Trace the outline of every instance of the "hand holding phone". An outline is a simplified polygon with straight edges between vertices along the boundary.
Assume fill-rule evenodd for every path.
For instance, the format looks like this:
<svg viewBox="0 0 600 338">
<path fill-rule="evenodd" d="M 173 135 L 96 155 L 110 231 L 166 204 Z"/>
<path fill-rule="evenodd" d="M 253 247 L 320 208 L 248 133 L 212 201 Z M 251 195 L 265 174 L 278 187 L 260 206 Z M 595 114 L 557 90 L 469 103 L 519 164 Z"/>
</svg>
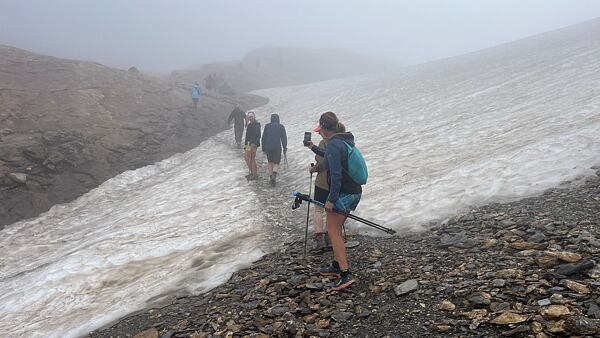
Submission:
<svg viewBox="0 0 600 338">
<path fill-rule="evenodd" d="M 305 131 L 304 136 L 303 142 L 304 146 L 309 146 L 309 142 L 311 141 L 311 132 L 306 132 Z"/>
</svg>

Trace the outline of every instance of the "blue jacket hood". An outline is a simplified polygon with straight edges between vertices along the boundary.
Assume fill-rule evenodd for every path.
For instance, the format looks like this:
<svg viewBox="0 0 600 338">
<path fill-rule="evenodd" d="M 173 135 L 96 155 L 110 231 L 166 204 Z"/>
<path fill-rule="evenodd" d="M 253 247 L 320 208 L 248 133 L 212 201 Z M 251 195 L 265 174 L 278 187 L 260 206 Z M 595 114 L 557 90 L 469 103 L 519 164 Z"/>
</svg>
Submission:
<svg viewBox="0 0 600 338">
<path fill-rule="evenodd" d="M 350 144 L 353 148 L 355 144 L 354 141 L 354 137 L 352 133 L 348 132 L 344 133 L 338 133 L 333 136 L 330 140 L 329 142 L 333 141 L 334 140 L 340 140 L 349 144 Z"/>
</svg>

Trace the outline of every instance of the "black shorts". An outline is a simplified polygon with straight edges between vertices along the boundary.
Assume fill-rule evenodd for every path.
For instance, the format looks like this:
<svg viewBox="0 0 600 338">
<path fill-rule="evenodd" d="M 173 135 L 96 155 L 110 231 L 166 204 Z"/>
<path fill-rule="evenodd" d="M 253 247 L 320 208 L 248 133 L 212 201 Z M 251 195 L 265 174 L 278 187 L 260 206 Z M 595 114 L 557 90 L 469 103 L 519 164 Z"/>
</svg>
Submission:
<svg viewBox="0 0 600 338">
<path fill-rule="evenodd" d="M 270 163 L 279 164 L 281 160 L 281 150 L 279 149 L 277 150 L 265 150 L 267 157 L 268 162 Z"/>
<path fill-rule="evenodd" d="M 324 204 L 325 203 L 329 193 L 329 191 L 316 186 L 315 185 L 314 196 L 314 200 L 320 202 Z"/>
</svg>

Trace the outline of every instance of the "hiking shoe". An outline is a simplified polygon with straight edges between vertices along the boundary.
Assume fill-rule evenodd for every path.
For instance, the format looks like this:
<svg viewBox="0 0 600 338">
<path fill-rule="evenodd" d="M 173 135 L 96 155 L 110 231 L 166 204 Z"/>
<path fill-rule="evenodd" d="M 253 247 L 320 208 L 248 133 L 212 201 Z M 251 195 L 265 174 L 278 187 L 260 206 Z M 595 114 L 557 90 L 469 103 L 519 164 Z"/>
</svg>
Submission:
<svg viewBox="0 0 600 338">
<path fill-rule="evenodd" d="M 311 252 L 321 254 L 319 253 L 323 253 L 328 250 L 327 243 L 326 244 L 327 233 L 314 233 L 313 238 L 314 244 L 312 249 Z"/>
<path fill-rule="evenodd" d="M 351 272 L 349 271 L 344 275 L 346 276 L 340 276 L 340 278 L 336 283 L 332 289 L 334 291 L 339 291 L 346 288 L 352 284 L 356 281 L 353 277 Z"/>
<path fill-rule="evenodd" d="M 341 269 L 338 267 L 331 265 L 330 266 L 324 267 L 319 270 L 319 272 L 321 275 L 328 276 L 341 276 Z"/>
<path fill-rule="evenodd" d="M 274 175 L 271 175 L 270 178 L 270 182 L 269 180 L 270 185 L 274 187 L 275 185 L 276 187 L 276 179 Z"/>
</svg>

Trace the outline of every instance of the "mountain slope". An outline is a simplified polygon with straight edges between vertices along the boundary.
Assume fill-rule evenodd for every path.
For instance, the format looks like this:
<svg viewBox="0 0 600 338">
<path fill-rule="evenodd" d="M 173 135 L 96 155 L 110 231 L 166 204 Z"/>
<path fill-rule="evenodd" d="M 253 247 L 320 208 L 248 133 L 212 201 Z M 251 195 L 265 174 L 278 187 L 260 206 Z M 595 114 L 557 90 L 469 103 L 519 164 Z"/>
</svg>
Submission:
<svg viewBox="0 0 600 338">
<path fill-rule="evenodd" d="M 96 63 L 61 59 L 37 54 L 6 46 L 0 47 L 0 226 L 20 219 L 34 216 L 55 204 L 71 200 L 109 178 L 125 170 L 139 167 L 192 148 L 204 138 L 225 128 L 224 120 L 235 102 L 247 107 L 264 104 L 267 100 L 254 96 L 233 94 L 226 97 L 203 97 L 197 114 L 191 109 L 188 91 L 180 87 L 175 87 L 160 80 L 135 72 L 112 69 Z M 26 175 L 25 182 L 18 181 L 22 174 Z"/>
<path fill-rule="evenodd" d="M 257 89 L 302 84 L 369 73 L 381 72 L 393 68 L 389 63 L 341 49 L 320 49 L 277 47 L 262 47 L 247 53 L 241 60 L 223 63 L 217 63 L 204 65 L 197 68 L 172 72 L 167 79 L 176 83 L 186 84 L 204 80 L 210 75 L 216 75 L 220 82 L 235 90 L 244 92 Z"/>
<path fill-rule="evenodd" d="M 600 164 L 600 41 L 600 19 L 465 55 L 407 68 L 384 76 L 366 76 L 321 82 L 302 86 L 260 90 L 255 93 L 271 98 L 264 111 L 278 111 L 290 134 L 299 134 L 317 120 L 319 113 L 330 110 L 336 113 L 349 130 L 354 133 L 359 147 L 369 162 L 370 176 L 359 211 L 366 216 L 397 227 L 415 227 L 481 203 L 529 196 L 581 175 L 594 174 L 590 167 Z"/>
</svg>

